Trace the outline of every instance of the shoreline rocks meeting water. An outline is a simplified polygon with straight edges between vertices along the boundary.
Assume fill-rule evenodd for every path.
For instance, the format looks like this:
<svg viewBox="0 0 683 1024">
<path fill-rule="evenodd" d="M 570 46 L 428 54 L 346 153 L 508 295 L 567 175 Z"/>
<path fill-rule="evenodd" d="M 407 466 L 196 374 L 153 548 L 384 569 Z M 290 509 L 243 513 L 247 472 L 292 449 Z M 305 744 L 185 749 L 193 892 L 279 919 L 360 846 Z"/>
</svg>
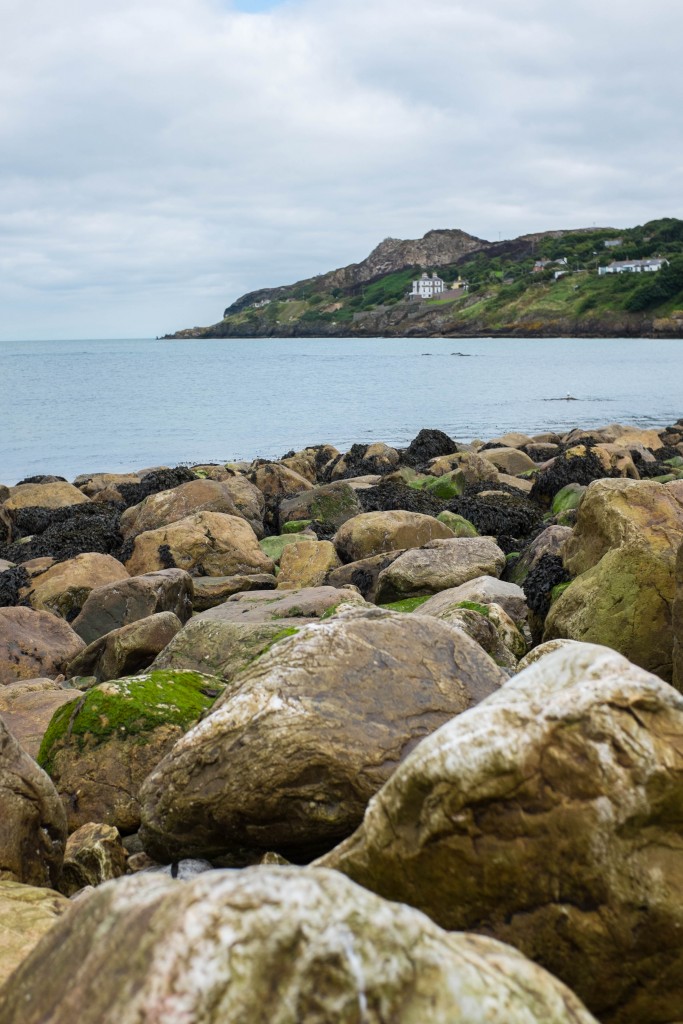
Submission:
<svg viewBox="0 0 683 1024">
<path fill-rule="evenodd" d="M 268 460 L 29 479 L 0 491 L 0 1024 L 251 1022 L 448 1022 L 675 1024 L 683 1015 L 683 419 L 665 428 L 646 431 L 622 425 L 530 436 L 517 432 L 466 444 L 428 428 L 400 451 L 379 441 L 341 452 L 324 443 Z"/>
</svg>

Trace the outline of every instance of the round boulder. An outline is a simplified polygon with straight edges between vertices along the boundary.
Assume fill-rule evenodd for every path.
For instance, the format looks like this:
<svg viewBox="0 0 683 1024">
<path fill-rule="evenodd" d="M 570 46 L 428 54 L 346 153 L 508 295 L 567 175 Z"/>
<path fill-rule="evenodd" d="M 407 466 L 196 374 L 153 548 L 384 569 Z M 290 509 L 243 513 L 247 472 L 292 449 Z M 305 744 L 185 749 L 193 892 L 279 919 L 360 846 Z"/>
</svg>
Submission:
<svg viewBox="0 0 683 1024">
<path fill-rule="evenodd" d="M 333 542 L 342 561 L 352 562 L 390 551 L 421 547 L 433 540 L 454 538 L 453 531 L 430 515 L 400 510 L 365 512 L 346 521 L 336 533 Z"/>
<path fill-rule="evenodd" d="M 64 620 L 48 612 L 40 612 L 24 607 L 0 608 L 0 685 L 17 681 L 44 677 L 53 678 L 63 672 L 65 665 L 86 645 Z"/>
<path fill-rule="evenodd" d="M 458 587 L 471 580 L 484 576 L 499 576 L 505 565 L 505 555 L 491 537 L 468 537 L 432 541 L 420 548 L 406 551 L 381 572 L 378 578 L 378 601 L 385 602 L 412 596 L 423 596 Z"/>
<path fill-rule="evenodd" d="M 304 860 L 348 833 L 360 822 L 367 803 L 418 741 L 498 688 L 506 677 L 474 641 L 449 625 L 423 617 L 402 615 L 373 608 L 351 608 L 322 623 L 304 627 L 294 636 L 280 642 L 248 668 L 205 720 L 178 742 L 147 780 L 142 791 L 144 844 L 155 859 L 229 855 L 243 862 L 271 849 Z"/>
</svg>

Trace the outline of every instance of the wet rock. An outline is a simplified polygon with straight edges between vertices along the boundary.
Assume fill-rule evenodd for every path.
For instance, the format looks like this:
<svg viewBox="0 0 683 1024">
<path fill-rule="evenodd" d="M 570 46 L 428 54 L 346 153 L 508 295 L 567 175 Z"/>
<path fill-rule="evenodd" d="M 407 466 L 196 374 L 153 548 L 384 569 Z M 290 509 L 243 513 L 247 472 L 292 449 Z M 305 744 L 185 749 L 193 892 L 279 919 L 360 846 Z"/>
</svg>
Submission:
<svg viewBox="0 0 683 1024">
<path fill-rule="evenodd" d="M 144 783 L 142 836 L 147 852 L 160 860 L 191 856 L 231 856 L 243 863 L 259 851 L 273 850 L 287 856 L 308 857 L 348 833 L 359 823 L 368 800 L 420 739 L 497 688 L 506 677 L 469 637 L 436 620 L 364 608 L 346 610 L 323 624 L 310 625 L 277 644 L 248 668 L 207 718 L 181 740 Z"/>
<path fill-rule="evenodd" d="M 49 611 L 71 623 L 78 616 L 92 591 L 108 584 L 115 584 L 130 577 L 119 561 L 109 555 L 94 553 L 83 553 L 72 559 L 55 564 L 44 572 L 33 577 L 29 586 L 24 588 L 23 597 L 30 606 L 38 611 Z"/>
<path fill-rule="evenodd" d="M 38 762 L 50 775 L 62 801 L 71 832 L 90 822 L 103 823 L 117 827 L 122 833 L 137 831 L 140 821 L 139 789 L 144 779 L 185 731 L 212 705 L 222 686 L 216 679 L 198 673 L 177 671 L 154 671 L 147 674 L 100 684 L 83 694 L 77 703 L 59 709 L 51 721 L 40 748 Z"/>
<path fill-rule="evenodd" d="M 91 591 L 80 613 L 72 624 L 74 630 L 88 644 L 110 632 L 128 624 L 162 612 L 172 612 L 183 622 L 190 618 L 193 608 L 194 590 L 192 577 L 183 570 L 175 568 L 161 570 L 138 576 L 130 577 L 103 586 Z"/>
<path fill-rule="evenodd" d="M 0 881 L 8 880 L 41 887 L 55 887 L 61 873 L 66 837 L 66 820 L 59 798 L 51 781 L 8 730 L 0 717 Z"/>
<path fill-rule="evenodd" d="M 359 444 L 354 444 L 348 452 L 336 459 L 327 466 L 324 473 L 325 478 L 331 481 L 367 475 L 376 475 L 383 476 L 393 471 L 399 464 L 399 454 L 396 449 L 382 443 L 374 443 L 369 445 Z"/>
<path fill-rule="evenodd" d="M 280 562 L 280 572 L 277 579 L 278 590 L 323 586 L 329 573 L 341 565 L 333 544 L 328 541 L 307 541 L 285 547 Z"/>
<path fill-rule="evenodd" d="M 362 512 L 361 506 L 354 490 L 346 483 L 342 482 L 321 486 L 281 500 L 279 514 L 281 530 L 286 523 L 299 520 L 309 520 L 325 536 L 332 536 L 343 523 Z"/>
<path fill-rule="evenodd" d="M 12 536 L 5 548 L 5 556 L 16 562 L 23 563 L 41 557 L 51 557 L 61 560 L 72 558 L 82 553 L 93 552 L 118 556 L 121 545 L 121 537 L 118 530 L 120 507 L 94 503 L 88 503 L 52 509 L 36 507 L 18 509 L 12 516 Z"/>
<path fill-rule="evenodd" d="M 446 526 L 431 516 L 405 511 L 366 512 L 349 520 L 336 532 L 334 539 L 334 544 L 341 559 L 346 562 L 351 562 L 398 549 L 418 548 L 436 539 L 454 538 L 452 531 Z"/>
<path fill-rule="evenodd" d="M 555 652 L 510 680 L 499 692 L 423 741 L 373 800 L 357 833 L 321 861 L 387 898 L 413 904 L 447 929 L 479 929 L 515 946 L 566 982 L 605 1024 L 675 1020 L 680 1012 L 683 959 L 683 909 L 677 895 L 683 875 L 683 848 L 680 841 L 680 795 L 683 778 L 683 698 L 674 689 L 610 651 L 585 645 Z"/>
<path fill-rule="evenodd" d="M 194 594 L 192 600 L 192 608 L 198 612 L 205 611 L 222 603 L 235 593 L 254 590 L 266 590 L 275 589 L 277 585 L 277 579 L 274 575 L 265 573 L 248 575 L 238 575 L 222 577 L 198 577 L 194 579 Z"/>
<path fill-rule="evenodd" d="M 433 459 L 443 456 L 447 456 L 457 452 L 458 447 L 455 441 L 442 431 L 437 429 L 422 429 L 410 443 L 408 447 L 401 455 L 401 461 L 406 465 L 416 467 L 423 467 Z"/>
<path fill-rule="evenodd" d="M 116 679 L 146 670 L 181 629 L 183 624 L 173 612 L 165 611 L 138 620 L 118 628 L 93 641 L 68 664 L 65 672 L 69 677 L 84 676 L 94 676 L 98 683 Z"/>
<path fill-rule="evenodd" d="M 636 663 L 670 681 L 672 677 L 673 636 L 670 612 L 675 590 L 675 558 L 683 537 L 683 504 L 676 499 L 676 492 L 655 482 L 612 479 L 591 483 L 578 511 L 577 525 L 564 550 L 564 565 L 574 579 L 552 605 L 546 621 L 544 640 L 561 637 L 600 643 L 619 651 Z"/>
<path fill-rule="evenodd" d="M 158 492 L 145 498 L 140 504 L 129 508 L 121 515 L 120 530 L 125 540 L 131 539 L 148 530 L 155 530 L 200 512 L 215 512 L 239 515 L 228 486 L 214 480 L 198 479 L 180 485 L 172 490 Z"/>
<path fill-rule="evenodd" d="M 419 548 L 406 551 L 381 572 L 378 579 L 378 601 L 384 602 L 410 596 L 420 596 L 454 588 L 472 579 L 483 576 L 499 576 L 505 565 L 505 555 L 490 537 L 469 537 L 432 541 Z"/>
<path fill-rule="evenodd" d="M 5 880 L 0 882 L 0 988 L 47 932 L 51 929 L 58 919 L 70 906 L 69 901 L 58 893 L 48 889 Z"/>
<path fill-rule="evenodd" d="M 66 664 L 86 645 L 65 621 L 47 612 L 39 612 L 23 607 L 0 608 L 0 685 L 41 677 L 53 678 L 62 673 Z"/>
<path fill-rule="evenodd" d="M 473 1024 L 497 1021 L 516 1024 L 596 1024 L 568 989 L 513 950 L 483 936 L 446 934 L 413 909 L 386 903 L 332 871 L 305 871 L 277 866 L 252 868 L 242 872 L 207 872 L 185 884 L 159 874 L 142 874 L 98 889 L 72 913 L 65 927 L 59 921 L 37 955 L 29 956 L 0 996 L 0 1015 L 27 1024 L 50 1020 L 52 1024 L 127 1024 L 152 1020 L 162 1005 L 164 1024 L 222 1024 L 229 1021 L 267 1021 L 271 1024 L 343 1021 L 448 1024 L 457 1020 Z"/>
<path fill-rule="evenodd" d="M 197 575 L 220 576 L 264 572 L 271 573 L 274 564 L 261 550 L 254 532 L 246 521 L 238 517 L 215 512 L 200 512 L 161 528 L 140 534 L 134 539 L 132 552 L 124 564 L 132 576 L 166 568 L 180 568 Z"/>
<path fill-rule="evenodd" d="M 62 893 L 69 897 L 87 886 L 95 887 L 107 881 L 118 878 L 126 873 L 127 854 L 117 828 L 104 824 L 91 822 L 82 826 L 70 835 L 67 841 L 62 876 L 59 887 Z"/>
<path fill-rule="evenodd" d="M 0 714 L 7 728 L 30 756 L 36 758 L 45 732 L 56 710 L 64 705 L 76 700 L 80 695 L 78 691 L 63 688 L 57 683 L 49 679 L 33 679 L 0 686 Z"/>
<path fill-rule="evenodd" d="M 586 445 L 578 445 L 566 451 L 555 459 L 550 467 L 539 472 L 535 477 L 530 499 L 544 507 L 550 506 L 556 494 L 569 484 L 587 485 L 594 481 L 610 475 L 594 450 Z"/>
</svg>

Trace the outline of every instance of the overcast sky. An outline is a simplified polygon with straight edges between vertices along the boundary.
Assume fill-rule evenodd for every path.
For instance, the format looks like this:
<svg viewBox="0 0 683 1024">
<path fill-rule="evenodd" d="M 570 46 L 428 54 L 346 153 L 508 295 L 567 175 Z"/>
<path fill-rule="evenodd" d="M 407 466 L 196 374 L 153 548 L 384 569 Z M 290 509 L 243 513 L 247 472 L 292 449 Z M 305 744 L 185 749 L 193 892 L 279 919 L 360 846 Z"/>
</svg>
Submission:
<svg viewBox="0 0 683 1024">
<path fill-rule="evenodd" d="M 570 0 L 557 4 L 536 0 L 280 0 L 0 0 L 0 338 L 144 337 L 219 320 L 226 305 L 247 289 L 286 283 L 362 259 L 383 237 L 418 237 L 431 228 L 457 227 L 494 241 L 534 230 L 597 225 L 631 226 L 662 215 L 683 216 L 683 139 L 682 0 Z"/>
</svg>

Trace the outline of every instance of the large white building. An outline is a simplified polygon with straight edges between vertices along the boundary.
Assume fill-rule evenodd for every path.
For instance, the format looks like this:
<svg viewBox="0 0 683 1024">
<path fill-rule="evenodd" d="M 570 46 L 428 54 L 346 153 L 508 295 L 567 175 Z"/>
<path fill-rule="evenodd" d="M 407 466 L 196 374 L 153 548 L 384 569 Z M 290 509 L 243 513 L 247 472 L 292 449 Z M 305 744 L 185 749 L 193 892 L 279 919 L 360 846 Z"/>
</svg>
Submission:
<svg viewBox="0 0 683 1024">
<path fill-rule="evenodd" d="M 429 274 L 424 272 L 419 279 L 412 282 L 412 292 L 408 294 L 410 298 L 416 298 L 429 299 L 446 291 L 446 286 L 444 281 L 435 273 Z"/>
<path fill-rule="evenodd" d="M 614 261 L 607 266 L 601 266 L 598 270 L 599 275 L 627 273 L 655 272 L 661 270 L 664 265 L 668 265 L 668 260 L 660 258 L 647 259 L 620 261 Z"/>
</svg>

